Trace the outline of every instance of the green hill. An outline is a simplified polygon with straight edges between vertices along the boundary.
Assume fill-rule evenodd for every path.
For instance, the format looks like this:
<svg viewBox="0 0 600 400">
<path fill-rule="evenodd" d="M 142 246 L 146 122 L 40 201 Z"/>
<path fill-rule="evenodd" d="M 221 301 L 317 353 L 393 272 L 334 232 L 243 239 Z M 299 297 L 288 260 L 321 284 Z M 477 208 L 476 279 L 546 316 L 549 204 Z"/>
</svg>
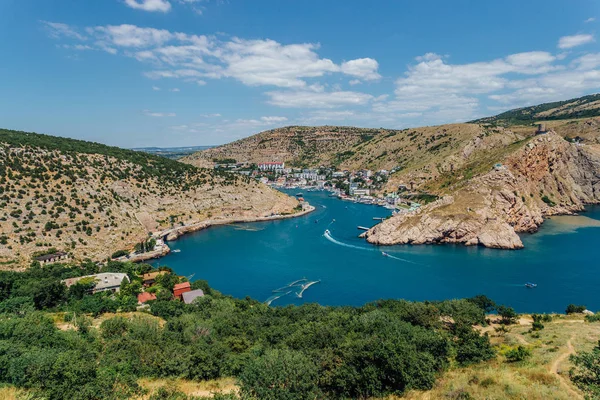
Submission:
<svg viewBox="0 0 600 400">
<path fill-rule="evenodd" d="M 495 123 L 505 125 L 521 125 L 525 123 L 531 123 L 542 120 L 560 120 L 595 117 L 600 115 L 600 94 L 594 94 L 578 98 L 562 101 L 548 103 L 511 110 L 492 117 L 487 117 L 473 121 L 475 123 Z"/>
</svg>

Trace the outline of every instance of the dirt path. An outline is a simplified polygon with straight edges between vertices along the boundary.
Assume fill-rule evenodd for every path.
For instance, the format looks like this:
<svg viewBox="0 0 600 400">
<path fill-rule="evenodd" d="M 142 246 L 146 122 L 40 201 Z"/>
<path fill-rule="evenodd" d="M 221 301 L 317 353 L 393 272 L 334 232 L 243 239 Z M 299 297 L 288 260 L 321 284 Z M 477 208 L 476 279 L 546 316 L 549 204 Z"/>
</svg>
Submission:
<svg viewBox="0 0 600 400">
<path fill-rule="evenodd" d="M 574 399 L 583 399 L 582 395 L 572 387 L 570 381 L 566 378 L 559 372 L 559 368 L 562 363 L 571 355 L 575 353 L 572 342 L 574 335 L 567 341 L 567 351 L 562 354 L 554 360 L 550 367 L 550 372 L 558 377 L 561 384 Z"/>
</svg>

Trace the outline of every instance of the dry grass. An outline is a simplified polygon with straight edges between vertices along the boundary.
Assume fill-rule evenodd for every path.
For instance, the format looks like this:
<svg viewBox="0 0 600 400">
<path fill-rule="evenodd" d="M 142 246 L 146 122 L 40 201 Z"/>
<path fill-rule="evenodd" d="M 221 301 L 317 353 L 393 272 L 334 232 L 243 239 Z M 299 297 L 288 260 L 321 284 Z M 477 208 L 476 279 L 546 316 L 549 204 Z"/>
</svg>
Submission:
<svg viewBox="0 0 600 400">
<path fill-rule="evenodd" d="M 474 366 L 452 369 L 441 377 L 431 391 L 410 391 L 401 398 L 406 399 L 519 399 L 538 400 L 554 399 L 558 400 L 583 399 L 581 392 L 569 381 L 568 372 L 571 366 L 568 357 L 570 341 L 574 351 L 589 351 L 597 342 L 600 332 L 600 323 L 586 323 L 581 315 L 573 316 L 556 315 L 552 322 L 544 323 L 545 328 L 537 334 L 529 333 L 532 320 L 527 316 L 521 317 L 518 325 L 511 326 L 508 333 L 496 333 L 494 329 L 495 325 L 481 329 L 490 333 L 492 343 L 500 350 L 509 346 L 524 345 L 532 350 L 532 357 L 526 361 L 508 364 L 502 355 L 498 355 L 496 359 Z"/>
<path fill-rule="evenodd" d="M 147 379 L 140 379 L 138 383 L 149 392 L 147 394 L 139 398 L 139 400 L 146 400 L 154 393 L 162 387 L 166 386 L 177 390 L 189 396 L 208 397 L 212 397 L 215 393 L 230 394 L 228 393 L 238 392 L 238 388 L 236 382 L 233 378 L 222 378 L 222 379 L 198 382 L 194 382 L 185 380 Z"/>
</svg>

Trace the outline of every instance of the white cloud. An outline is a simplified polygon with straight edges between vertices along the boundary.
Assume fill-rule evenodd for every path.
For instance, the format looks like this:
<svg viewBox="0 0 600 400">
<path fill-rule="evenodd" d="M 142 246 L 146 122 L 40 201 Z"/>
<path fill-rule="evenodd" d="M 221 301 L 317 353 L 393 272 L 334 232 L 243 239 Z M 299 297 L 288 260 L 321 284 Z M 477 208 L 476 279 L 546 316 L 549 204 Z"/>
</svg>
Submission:
<svg viewBox="0 0 600 400">
<path fill-rule="evenodd" d="M 152 86 L 152 89 L 155 91 L 160 91 L 161 89 L 161 88 L 156 86 Z"/>
<path fill-rule="evenodd" d="M 111 25 L 107 26 L 101 26 L 87 29 L 87 33 L 97 35 L 100 39 L 108 42 L 116 46 L 123 47 L 134 47 L 139 48 L 160 45 L 174 38 L 173 34 L 166 30 L 151 28 L 141 28 L 134 25 L 124 24 L 116 26 Z"/>
<path fill-rule="evenodd" d="M 79 33 L 74 29 L 68 25 L 63 23 L 52 22 L 46 21 L 42 21 L 42 23 L 46 29 L 50 37 L 55 39 L 59 39 L 64 37 L 83 41 L 87 39 L 85 36 Z"/>
<path fill-rule="evenodd" d="M 319 58 L 315 51 L 319 46 L 312 44 L 301 44 L 283 45 L 272 40 L 246 40 L 235 38 L 227 43 L 221 51 L 221 57 L 227 65 L 224 74 L 238 80 L 247 85 L 253 86 L 260 85 L 271 85 L 281 87 L 293 87 L 300 88 L 306 86 L 306 82 L 301 78 L 311 78 L 320 77 L 329 72 L 336 72 L 339 68 L 331 60 Z"/>
<path fill-rule="evenodd" d="M 585 23 L 589 23 L 597 21 L 596 20 L 596 18 L 595 17 L 591 17 L 587 19 L 583 22 Z"/>
<path fill-rule="evenodd" d="M 261 120 L 267 123 L 277 123 L 284 122 L 288 120 L 289 119 L 285 117 L 275 116 L 264 116 L 260 118 L 262 119 Z"/>
<path fill-rule="evenodd" d="M 221 117 L 221 114 L 217 113 L 212 113 L 214 114 L 202 114 L 201 117 L 208 118 Z"/>
<path fill-rule="evenodd" d="M 146 116 L 155 117 L 174 117 L 177 115 L 174 113 L 154 112 L 152 112 L 148 110 L 144 110 L 143 112 Z"/>
<path fill-rule="evenodd" d="M 289 108 L 334 108 L 342 106 L 363 105 L 369 102 L 374 96 L 363 93 L 348 91 L 326 92 L 302 91 L 274 91 L 265 93 L 271 98 L 267 102 L 280 107 Z"/>
<path fill-rule="evenodd" d="M 360 59 L 357 59 L 341 63 L 341 71 L 345 74 L 359 78 L 365 80 L 376 80 L 382 78 L 377 72 L 379 65 L 377 61 L 373 59 L 369 58 L 364 58 Z"/>
<path fill-rule="evenodd" d="M 169 90 L 172 92 L 180 92 L 180 89 L 178 88 L 173 88 Z"/>
<path fill-rule="evenodd" d="M 353 86 L 356 85 L 363 83 L 360 80 L 356 79 L 352 80 L 351 81 L 350 79 L 349 84 Z"/>
<path fill-rule="evenodd" d="M 165 13 L 171 10 L 171 4 L 166 0 L 124 0 L 125 4 L 130 8 L 142 10 L 152 12 L 161 12 Z"/>
<path fill-rule="evenodd" d="M 563 49 L 568 49 L 583 45 L 589 43 L 594 42 L 594 38 L 593 35 L 587 34 L 578 34 L 580 35 L 566 36 L 560 38 L 558 44 L 558 48 Z"/>
</svg>

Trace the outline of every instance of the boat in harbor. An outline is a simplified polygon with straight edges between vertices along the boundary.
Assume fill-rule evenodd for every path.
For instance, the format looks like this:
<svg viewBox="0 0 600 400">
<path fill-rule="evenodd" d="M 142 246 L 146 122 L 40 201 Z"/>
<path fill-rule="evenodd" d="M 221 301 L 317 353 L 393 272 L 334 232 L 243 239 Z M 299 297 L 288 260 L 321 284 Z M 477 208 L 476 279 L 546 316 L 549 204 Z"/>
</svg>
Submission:
<svg viewBox="0 0 600 400">
<path fill-rule="evenodd" d="M 533 288 L 537 287 L 537 284 L 536 283 L 528 282 L 525 285 L 525 287 L 529 288 Z"/>
</svg>

